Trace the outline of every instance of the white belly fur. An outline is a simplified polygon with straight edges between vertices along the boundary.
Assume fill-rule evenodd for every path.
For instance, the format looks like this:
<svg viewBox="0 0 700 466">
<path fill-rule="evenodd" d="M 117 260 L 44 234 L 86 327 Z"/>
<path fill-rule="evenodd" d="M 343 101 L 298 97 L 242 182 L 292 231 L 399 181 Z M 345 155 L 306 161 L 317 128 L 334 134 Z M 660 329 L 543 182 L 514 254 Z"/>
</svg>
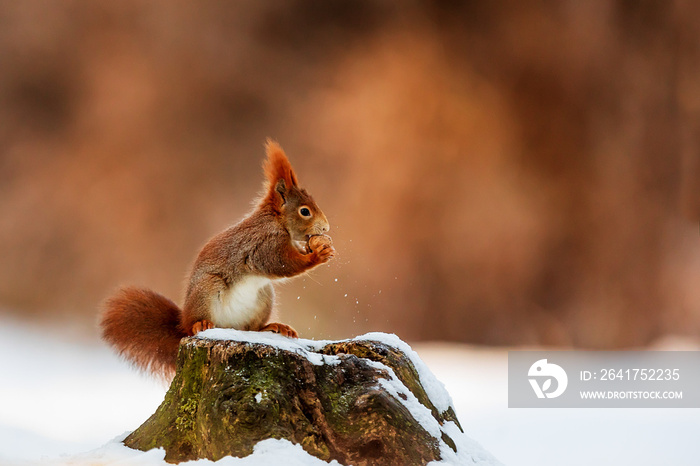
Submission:
<svg viewBox="0 0 700 466">
<path fill-rule="evenodd" d="M 261 303 L 258 298 L 259 291 L 271 282 L 269 278 L 258 276 L 250 275 L 238 282 L 215 298 L 212 307 L 212 321 L 217 327 L 238 328 L 242 328 L 252 321 L 262 308 Z"/>
</svg>

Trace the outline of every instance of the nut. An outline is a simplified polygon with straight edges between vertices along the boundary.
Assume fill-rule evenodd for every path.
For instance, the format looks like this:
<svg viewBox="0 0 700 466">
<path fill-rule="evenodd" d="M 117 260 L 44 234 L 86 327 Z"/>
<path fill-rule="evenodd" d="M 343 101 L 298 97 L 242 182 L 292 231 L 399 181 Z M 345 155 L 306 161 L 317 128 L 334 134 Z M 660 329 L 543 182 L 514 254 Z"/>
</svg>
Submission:
<svg viewBox="0 0 700 466">
<path fill-rule="evenodd" d="M 314 251 L 321 249 L 325 246 L 332 246 L 332 240 L 330 236 L 324 235 L 314 235 L 309 238 L 308 244 L 310 249 Z"/>
</svg>

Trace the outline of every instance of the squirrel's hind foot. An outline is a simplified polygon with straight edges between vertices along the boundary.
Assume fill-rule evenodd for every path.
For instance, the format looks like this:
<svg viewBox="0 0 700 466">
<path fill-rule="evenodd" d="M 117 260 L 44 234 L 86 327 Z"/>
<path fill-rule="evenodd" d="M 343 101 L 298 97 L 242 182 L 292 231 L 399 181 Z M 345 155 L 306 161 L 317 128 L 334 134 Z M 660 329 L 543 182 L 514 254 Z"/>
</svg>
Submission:
<svg viewBox="0 0 700 466">
<path fill-rule="evenodd" d="M 210 329 L 215 327 L 213 323 L 207 320 L 201 320 L 194 323 L 191 328 L 191 335 L 195 335 L 200 332 L 206 330 Z"/>
<path fill-rule="evenodd" d="M 260 329 L 260 331 L 269 331 L 283 335 L 287 337 L 294 338 L 298 338 L 298 333 L 291 327 L 285 324 L 279 323 L 269 323 Z"/>
</svg>

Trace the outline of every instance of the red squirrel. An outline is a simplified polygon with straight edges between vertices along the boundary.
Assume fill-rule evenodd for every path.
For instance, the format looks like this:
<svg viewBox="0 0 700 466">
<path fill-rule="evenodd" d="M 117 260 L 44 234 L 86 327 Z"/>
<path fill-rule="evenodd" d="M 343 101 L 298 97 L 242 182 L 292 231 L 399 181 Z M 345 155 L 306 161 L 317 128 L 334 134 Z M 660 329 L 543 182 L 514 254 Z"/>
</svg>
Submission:
<svg viewBox="0 0 700 466">
<path fill-rule="evenodd" d="M 265 192 L 254 210 L 238 223 L 213 237 L 199 252 L 192 269 L 182 310 L 169 299 L 150 290 L 132 287 L 122 288 L 105 302 L 100 321 L 103 339 L 115 348 L 117 352 L 139 368 L 168 378 L 174 374 L 180 339 L 213 327 L 220 327 L 254 331 L 270 331 L 294 338 L 298 336 L 293 327 L 280 323 L 270 323 L 274 294 L 272 285 L 274 281 L 296 276 L 330 260 L 336 254 L 330 237 L 324 234 L 329 230 L 329 222 L 310 194 L 299 186 L 296 174 L 282 148 L 269 139 L 266 144 L 267 157 L 263 166 L 266 178 Z"/>
</svg>

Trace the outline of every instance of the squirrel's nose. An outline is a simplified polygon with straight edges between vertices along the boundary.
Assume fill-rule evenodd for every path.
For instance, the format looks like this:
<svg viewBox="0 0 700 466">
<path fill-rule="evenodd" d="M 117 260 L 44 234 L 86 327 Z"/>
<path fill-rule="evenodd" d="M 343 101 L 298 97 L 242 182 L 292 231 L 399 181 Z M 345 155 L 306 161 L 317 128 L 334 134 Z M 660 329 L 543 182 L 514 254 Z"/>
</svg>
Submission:
<svg viewBox="0 0 700 466">
<path fill-rule="evenodd" d="M 319 234 L 324 234 L 330 230 L 330 225 L 328 221 L 324 216 L 319 222 L 317 226 L 320 230 Z"/>
</svg>

